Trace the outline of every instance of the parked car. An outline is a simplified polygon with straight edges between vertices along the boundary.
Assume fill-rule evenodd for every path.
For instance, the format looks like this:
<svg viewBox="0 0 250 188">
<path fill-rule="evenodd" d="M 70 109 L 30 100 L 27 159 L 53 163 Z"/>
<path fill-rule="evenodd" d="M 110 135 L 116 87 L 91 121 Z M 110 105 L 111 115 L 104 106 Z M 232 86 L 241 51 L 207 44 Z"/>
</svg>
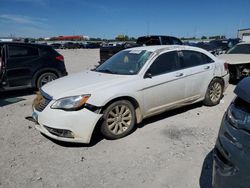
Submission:
<svg viewBox="0 0 250 188">
<path fill-rule="evenodd" d="M 87 42 L 79 42 L 78 45 L 79 48 L 86 48 Z"/>
<path fill-rule="evenodd" d="M 250 75 L 250 42 L 243 42 L 236 45 L 232 48 L 225 54 L 223 54 L 219 56 L 218 57 L 225 60 L 229 65 L 229 69 L 230 77 L 231 81 L 236 81 L 241 79 L 242 78 Z"/>
<path fill-rule="evenodd" d="M 62 44 L 58 43 L 53 43 L 49 45 L 51 46 L 55 49 L 61 49 L 62 48 Z"/>
<path fill-rule="evenodd" d="M 214 188 L 250 188 L 250 149 L 249 145 L 250 141 L 250 88 L 250 77 L 244 79 L 239 83 L 234 91 L 236 95 L 236 97 L 230 105 L 223 117 L 220 129 L 214 150 L 213 157 L 213 181 L 212 183 Z"/>
<path fill-rule="evenodd" d="M 80 48 L 79 44 L 77 43 L 69 42 L 67 42 L 63 44 L 62 47 L 64 49 L 76 49 Z"/>
<path fill-rule="evenodd" d="M 177 45 L 175 46 L 149 46 L 126 49 L 118 53 L 94 70 L 82 72 L 56 80 L 43 86 L 40 93 L 35 100 L 33 106 L 34 111 L 32 116 L 38 130 L 48 136 L 57 140 L 73 142 L 89 143 L 94 129 L 98 123 L 101 123 L 100 128 L 101 133 L 108 139 L 117 139 L 128 135 L 134 129 L 135 124 L 139 123 L 145 118 L 176 108 L 201 101 L 208 106 L 218 105 L 225 89 L 228 85 L 229 76 L 223 61 L 218 59 L 206 51 L 199 48 Z"/>
<path fill-rule="evenodd" d="M 182 41 L 179 39 L 175 37 L 169 36 L 163 36 L 153 35 L 151 36 L 145 36 L 139 37 L 135 43 L 130 42 L 130 43 L 127 42 L 122 44 L 122 45 L 111 46 L 103 47 L 100 48 L 100 62 L 98 63 L 102 64 L 105 61 L 111 57 L 115 54 L 122 50 L 129 48 L 141 46 L 147 45 L 145 46 L 160 45 L 183 45 Z"/>
<path fill-rule="evenodd" d="M 236 38 L 232 38 L 230 39 L 226 39 L 212 40 L 208 43 L 212 46 L 213 46 L 213 50 L 216 54 L 215 55 L 223 54 L 227 52 L 231 47 L 232 49 L 232 47 L 240 42 L 240 39 Z"/>
<path fill-rule="evenodd" d="M 212 44 L 211 44 L 207 42 L 199 42 L 194 45 L 195 46 L 206 50 L 214 55 L 218 55 L 220 53 L 217 47 Z"/>
<path fill-rule="evenodd" d="M 100 48 L 100 44 L 95 42 L 87 42 L 86 46 L 84 47 L 87 48 L 91 49 Z"/>
<path fill-rule="evenodd" d="M 39 88 L 43 85 L 50 81 L 54 80 L 60 77 L 67 75 L 67 73 L 64 62 L 64 57 L 53 49 L 51 46 L 45 45 L 25 43 L 5 42 L 1 42 L 0 45 L 1 50 L 0 59 L 0 91 L 4 91 L 8 90 L 30 88 Z"/>
</svg>

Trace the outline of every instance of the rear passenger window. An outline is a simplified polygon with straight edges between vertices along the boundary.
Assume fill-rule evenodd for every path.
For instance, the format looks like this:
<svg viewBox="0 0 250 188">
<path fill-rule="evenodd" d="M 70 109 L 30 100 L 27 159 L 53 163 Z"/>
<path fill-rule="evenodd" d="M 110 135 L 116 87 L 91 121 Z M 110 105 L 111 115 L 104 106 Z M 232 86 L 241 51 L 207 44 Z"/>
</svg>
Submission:
<svg viewBox="0 0 250 188">
<path fill-rule="evenodd" d="M 10 45 L 9 48 L 9 57 L 23 57 L 32 56 L 36 56 L 40 53 L 38 53 L 38 49 L 33 47 L 26 46 Z"/>
<path fill-rule="evenodd" d="M 213 63 L 215 61 L 211 59 L 211 58 L 204 54 L 202 54 L 204 59 L 204 63 L 205 62 L 204 64 L 208 63 Z"/>
<path fill-rule="evenodd" d="M 153 76 L 154 76 L 170 72 L 178 70 L 177 69 L 177 67 L 178 55 L 176 51 L 172 51 L 174 52 L 168 52 L 163 54 L 158 57 L 157 58 L 150 67 L 148 71 Z"/>
<path fill-rule="evenodd" d="M 180 64 L 181 68 L 187 68 L 201 65 L 214 62 L 211 58 L 204 54 L 199 52 L 193 51 L 192 51 L 185 50 L 180 52 Z"/>
</svg>

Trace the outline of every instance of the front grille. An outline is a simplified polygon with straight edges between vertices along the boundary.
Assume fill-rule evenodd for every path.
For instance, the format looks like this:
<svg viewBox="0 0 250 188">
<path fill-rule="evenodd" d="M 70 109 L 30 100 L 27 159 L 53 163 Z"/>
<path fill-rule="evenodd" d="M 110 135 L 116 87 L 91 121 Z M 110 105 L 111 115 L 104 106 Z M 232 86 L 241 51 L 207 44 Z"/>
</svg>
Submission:
<svg viewBox="0 0 250 188">
<path fill-rule="evenodd" d="M 33 100 L 33 105 L 36 110 L 40 112 L 42 112 L 51 101 L 51 99 L 46 98 L 39 92 L 36 97 L 34 101 Z"/>
</svg>

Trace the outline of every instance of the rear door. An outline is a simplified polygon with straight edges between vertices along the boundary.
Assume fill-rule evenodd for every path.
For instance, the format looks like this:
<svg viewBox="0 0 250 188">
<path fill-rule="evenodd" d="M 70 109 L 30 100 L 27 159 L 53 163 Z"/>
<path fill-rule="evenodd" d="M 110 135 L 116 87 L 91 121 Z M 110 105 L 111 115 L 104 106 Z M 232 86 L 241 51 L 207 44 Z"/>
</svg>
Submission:
<svg viewBox="0 0 250 188">
<path fill-rule="evenodd" d="M 18 44 L 8 44 L 7 58 L 6 65 L 6 75 L 9 87 L 13 87 L 22 86 L 26 86 L 31 84 L 31 80 L 35 69 L 36 69 L 37 65 L 36 65 L 39 58 L 39 52 L 38 48 L 30 46 Z"/>
<path fill-rule="evenodd" d="M 183 50 L 179 52 L 180 59 L 179 64 L 180 62 L 180 67 L 183 71 L 185 74 L 185 78 L 187 86 L 187 90 L 185 94 L 187 99 L 189 98 L 191 100 L 195 100 L 199 98 L 204 95 L 206 91 L 209 84 L 213 78 L 215 66 L 215 63 L 211 58 L 204 54 L 200 52 L 191 50 Z"/>
</svg>

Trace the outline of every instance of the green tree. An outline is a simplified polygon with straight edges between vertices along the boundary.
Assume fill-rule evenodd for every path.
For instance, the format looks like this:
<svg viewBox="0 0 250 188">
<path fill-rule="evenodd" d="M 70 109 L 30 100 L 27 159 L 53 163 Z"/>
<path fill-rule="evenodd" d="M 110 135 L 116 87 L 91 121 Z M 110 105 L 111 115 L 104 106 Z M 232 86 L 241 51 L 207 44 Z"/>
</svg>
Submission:
<svg viewBox="0 0 250 188">
<path fill-rule="evenodd" d="M 128 36 L 124 35 L 118 35 L 115 39 L 118 41 L 123 41 L 128 40 Z"/>
</svg>

